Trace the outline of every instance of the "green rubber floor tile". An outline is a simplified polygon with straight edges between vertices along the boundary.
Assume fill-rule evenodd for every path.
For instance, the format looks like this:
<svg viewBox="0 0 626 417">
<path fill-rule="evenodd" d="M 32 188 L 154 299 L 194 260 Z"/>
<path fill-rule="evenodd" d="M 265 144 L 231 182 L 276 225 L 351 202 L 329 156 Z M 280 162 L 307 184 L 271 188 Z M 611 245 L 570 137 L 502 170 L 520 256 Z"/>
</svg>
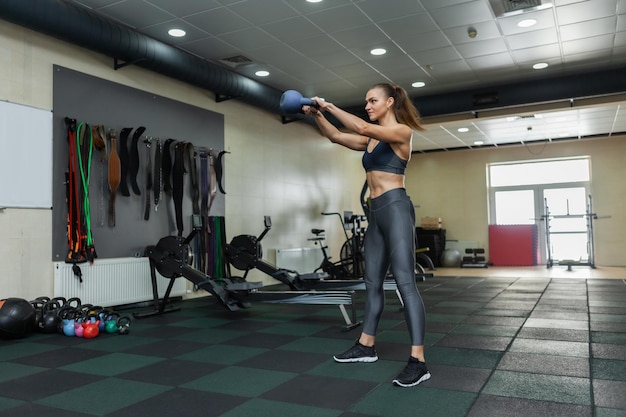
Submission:
<svg viewBox="0 0 626 417">
<path fill-rule="evenodd" d="M 307 417 L 336 417 L 341 415 L 342 411 L 321 408 L 261 399 L 252 399 L 227 412 L 220 415 L 220 417 L 251 417 L 249 416 L 262 417 L 290 416 Z"/>
<path fill-rule="evenodd" d="M 622 360 L 614 360 L 593 358 L 591 362 L 592 375 L 594 379 L 622 381 L 626 381 L 626 361 Z"/>
<path fill-rule="evenodd" d="M 483 390 L 484 394 L 504 396 L 565 403 L 584 405 L 591 405 L 591 398 L 590 394 L 591 384 L 589 379 L 563 376 L 543 375 L 505 371 L 495 371 Z"/>
<path fill-rule="evenodd" d="M 267 349 L 250 347 L 246 347 L 230 345 L 211 345 L 204 348 L 175 357 L 175 359 L 186 360 L 209 363 L 228 365 L 232 365 L 248 359 L 267 351 Z"/>
<path fill-rule="evenodd" d="M 626 315 L 603 314 L 599 314 L 591 313 L 590 316 L 590 320 L 599 322 L 622 323 L 626 323 Z"/>
<path fill-rule="evenodd" d="M 591 331 L 591 339 L 593 343 L 616 344 L 622 345 L 626 345 L 626 333 L 607 332 Z"/>
<path fill-rule="evenodd" d="M 6 345 L 2 345 L 1 350 L 1 361 L 9 361 L 17 358 L 29 356 L 38 354 L 62 348 L 61 347 L 48 344 L 23 342 L 24 343 L 13 343 Z M 62 336 L 54 335 L 60 337 Z"/>
<path fill-rule="evenodd" d="M 0 362 L 0 383 L 2 383 L 27 376 L 35 374 L 42 372 L 46 370 L 46 368 L 38 367 L 6 362 Z"/>
<path fill-rule="evenodd" d="M 515 336 L 520 328 L 509 326 L 493 326 L 485 325 L 465 324 L 461 324 L 450 333 L 457 334 L 474 335 L 485 336 Z"/>
<path fill-rule="evenodd" d="M 104 415 L 136 403 L 158 395 L 172 388 L 171 387 L 141 382 L 131 381 L 113 378 L 108 378 L 36 401 L 37 404 L 68 410 L 80 412 L 92 415 Z"/>
<path fill-rule="evenodd" d="M 297 376 L 297 373 L 265 370 L 235 366 L 231 366 L 212 373 L 181 385 L 184 388 L 234 395 L 245 397 L 256 397 L 288 381 Z"/>
<path fill-rule="evenodd" d="M 370 393 L 362 400 L 352 407 L 351 411 L 388 417 L 413 417 L 417 416 L 440 417 L 461 417 L 465 416 L 478 395 L 474 393 L 438 389 L 427 387 L 427 381 L 415 387 L 409 388 L 394 387 L 391 383 L 381 385 Z"/>
<path fill-rule="evenodd" d="M 468 315 L 450 314 L 429 314 L 427 310 L 426 315 L 427 321 L 433 322 L 456 323 L 460 323 L 467 319 Z"/>
<path fill-rule="evenodd" d="M 61 367 L 58 369 L 75 372 L 106 376 L 113 376 L 162 361 L 162 358 L 122 353 L 109 353 L 97 358 L 86 360 Z"/>
<path fill-rule="evenodd" d="M 378 361 L 371 363 L 338 363 L 331 359 L 306 372 L 306 374 L 315 375 L 327 376 L 339 378 L 350 379 L 373 382 L 390 381 L 402 370 L 405 364 L 397 361 L 392 361 L 379 359 Z"/>
<path fill-rule="evenodd" d="M 595 417 L 626 417 L 626 410 L 613 409 L 596 407 L 595 412 Z"/>
<path fill-rule="evenodd" d="M 501 358 L 504 352 L 475 349 L 467 349 L 433 346 L 428 349 L 427 354 L 427 359 L 429 364 L 437 364 L 455 366 L 488 369 L 494 369 Z"/>
</svg>

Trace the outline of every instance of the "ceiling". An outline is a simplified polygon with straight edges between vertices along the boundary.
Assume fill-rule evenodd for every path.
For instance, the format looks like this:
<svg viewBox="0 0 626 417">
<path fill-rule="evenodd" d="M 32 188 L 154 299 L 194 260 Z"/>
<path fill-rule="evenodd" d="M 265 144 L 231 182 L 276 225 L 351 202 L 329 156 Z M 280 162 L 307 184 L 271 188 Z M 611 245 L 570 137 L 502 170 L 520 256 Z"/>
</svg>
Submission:
<svg viewBox="0 0 626 417">
<path fill-rule="evenodd" d="M 535 0 L 325 0 L 314 4 L 303 0 L 72 0 L 106 17 L 127 25 L 142 33 L 279 90 L 296 89 L 306 96 L 320 96 L 344 108 L 357 109 L 364 105 L 364 94 L 373 83 L 388 82 L 404 87 L 420 107 L 420 97 L 433 97 L 450 103 L 459 99 L 454 93 L 485 91 L 494 86 L 534 85 L 548 90 L 553 80 L 568 79 L 572 94 L 576 94 L 575 85 L 586 86 L 589 74 L 604 69 L 617 69 L 618 90 L 549 100 L 520 99 L 513 105 L 491 105 L 478 112 L 473 109 L 425 114 L 426 131 L 414 135 L 414 151 L 422 152 L 582 139 L 626 134 L 626 91 L 620 69 L 626 74 L 626 0 L 552 0 L 550 4 L 500 15 L 501 7 L 519 6 L 523 3 L 542 3 Z M 519 28 L 516 23 L 530 17 L 538 22 L 530 28 Z M 166 33 L 172 28 L 184 29 L 187 35 L 176 39 Z M 381 56 L 370 55 L 371 48 L 385 48 L 387 53 Z M 537 71 L 531 67 L 540 61 L 550 65 Z M 266 70 L 271 74 L 262 78 L 255 75 L 257 70 Z M 411 87 L 417 80 L 426 83 L 422 88 Z"/>
</svg>

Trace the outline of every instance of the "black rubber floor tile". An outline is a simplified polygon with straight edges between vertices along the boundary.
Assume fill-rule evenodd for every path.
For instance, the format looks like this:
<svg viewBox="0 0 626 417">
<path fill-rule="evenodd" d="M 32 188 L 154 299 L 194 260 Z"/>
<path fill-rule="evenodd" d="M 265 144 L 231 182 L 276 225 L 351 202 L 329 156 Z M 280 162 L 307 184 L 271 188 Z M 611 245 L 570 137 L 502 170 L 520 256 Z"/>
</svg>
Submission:
<svg viewBox="0 0 626 417">
<path fill-rule="evenodd" d="M 118 375 L 117 378 L 171 386 L 178 386 L 201 377 L 212 373 L 223 368 L 222 365 L 200 362 L 171 359 L 163 361 L 124 373 Z"/>
<path fill-rule="evenodd" d="M 603 344 L 593 343 L 591 347 L 592 347 L 592 355 L 594 358 L 609 359 L 613 359 L 626 361 L 626 345 L 607 344 Z"/>
<path fill-rule="evenodd" d="M 544 417 L 548 416 L 579 417 L 593 417 L 593 412 L 592 407 L 580 405 L 576 405 L 532 400 L 518 398 L 494 396 L 490 395 L 480 395 L 468 414 L 467 417 L 489 417 L 493 416 L 504 417 Z"/>
<path fill-rule="evenodd" d="M 67 349 L 54 350 L 38 354 L 17 359 L 13 362 L 37 366 L 54 368 L 99 357 L 103 355 L 103 353 L 95 350 L 67 348 Z"/>
<path fill-rule="evenodd" d="M 482 388 L 488 379 L 491 373 L 491 369 L 480 369 L 474 368 L 439 365 L 428 365 L 430 371 L 432 375 L 428 385 L 429 387 L 457 391 L 471 392 L 478 393 Z"/>
<path fill-rule="evenodd" d="M 21 378 L 8 381 L 4 383 L 0 384 L 0 392 L 2 396 L 27 401 L 34 401 L 88 384 L 99 380 L 99 377 L 92 375 L 70 372 L 54 369 L 50 369 L 43 372 Z"/>
<path fill-rule="evenodd" d="M 25 403 L 25 404 L 12 408 L 0 411 L 0 417 L 43 417 L 41 416 L 50 417 L 92 417 L 93 414 L 82 413 L 56 408 L 39 405 L 31 403 Z"/>
<path fill-rule="evenodd" d="M 107 417 L 169 416 L 176 417 L 216 417 L 226 412 L 239 405 L 248 399 L 240 397 L 222 394 L 180 388 L 176 388 L 144 401 L 135 404 L 112 413 L 107 414 Z"/>
</svg>

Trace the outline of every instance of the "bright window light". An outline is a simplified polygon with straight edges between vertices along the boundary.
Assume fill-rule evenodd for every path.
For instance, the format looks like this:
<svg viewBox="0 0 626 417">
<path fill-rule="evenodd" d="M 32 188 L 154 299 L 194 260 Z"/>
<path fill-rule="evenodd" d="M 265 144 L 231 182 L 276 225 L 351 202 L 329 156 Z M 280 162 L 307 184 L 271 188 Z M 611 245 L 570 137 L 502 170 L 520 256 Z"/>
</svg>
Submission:
<svg viewBox="0 0 626 417">
<path fill-rule="evenodd" d="M 590 163 L 588 158 L 575 158 L 573 159 L 549 160 L 508 164 L 494 164 L 489 167 L 490 184 L 492 187 L 563 183 L 574 182 L 584 182 L 590 180 Z"/>
</svg>

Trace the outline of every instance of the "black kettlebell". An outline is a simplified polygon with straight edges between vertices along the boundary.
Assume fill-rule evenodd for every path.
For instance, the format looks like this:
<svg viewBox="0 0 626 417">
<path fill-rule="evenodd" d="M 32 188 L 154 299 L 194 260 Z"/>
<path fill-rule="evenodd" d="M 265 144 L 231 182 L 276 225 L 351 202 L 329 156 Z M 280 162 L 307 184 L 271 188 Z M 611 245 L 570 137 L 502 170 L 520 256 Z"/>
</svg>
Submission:
<svg viewBox="0 0 626 417">
<path fill-rule="evenodd" d="M 128 335 L 130 330 L 130 325 L 131 321 L 130 317 L 126 316 L 121 316 L 117 321 L 118 333 L 121 335 Z"/>
<path fill-rule="evenodd" d="M 60 308 L 60 304 L 56 301 L 51 300 L 43 306 L 42 312 L 42 316 L 41 320 L 38 324 L 38 328 L 40 332 L 48 334 L 57 332 L 59 319 L 58 315 L 58 311 Z"/>
<path fill-rule="evenodd" d="M 30 303 L 33 307 L 35 311 L 34 321 L 33 328 L 38 329 L 39 325 L 42 320 L 43 314 L 43 307 L 51 298 L 43 296 L 30 301 Z"/>
</svg>

